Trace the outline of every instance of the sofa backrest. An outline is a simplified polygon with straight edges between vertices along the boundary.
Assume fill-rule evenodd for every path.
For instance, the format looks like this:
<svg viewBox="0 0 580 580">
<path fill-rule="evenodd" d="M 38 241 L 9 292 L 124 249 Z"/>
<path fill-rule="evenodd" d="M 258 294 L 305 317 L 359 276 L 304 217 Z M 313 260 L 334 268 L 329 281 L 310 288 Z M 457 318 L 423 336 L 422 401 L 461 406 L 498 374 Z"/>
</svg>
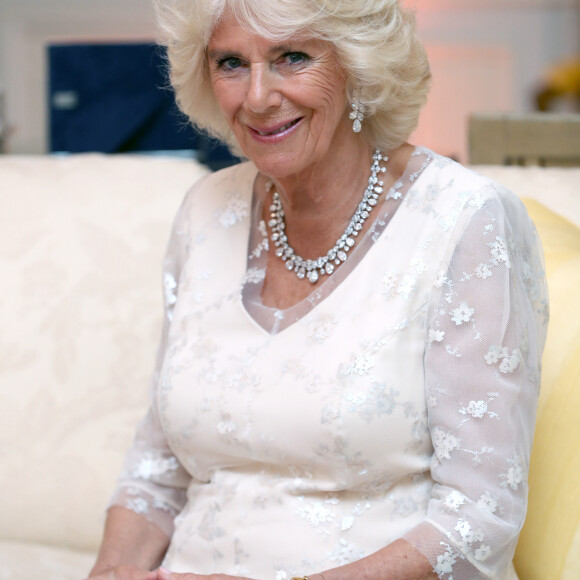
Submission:
<svg viewBox="0 0 580 580">
<path fill-rule="evenodd" d="M 85 155 L 60 158 L 42 157 L 0 157 L 0 539 L 32 541 L 95 550 L 100 540 L 104 511 L 138 418 L 144 413 L 161 318 L 161 263 L 172 220 L 186 191 L 206 170 L 194 161 L 150 157 Z"/>
<path fill-rule="evenodd" d="M 0 158 L 0 539 L 31 541 L 95 550 L 100 540 L 104 511 L 134 429 L 146 407 L 149 377 L 153 364 L 161 317 L 161 262 L 171 222 L 185 192 L 206 170 L 192 162 L 170 159 L 87 155 L 64 158 Z M 574 225 L 527 201 L 545 246 L 552 306 L 552 319 L 544 359 L 544 385 L 538 415 L 538 432 L 532 460 L 530 512 L 515 559 L 523 580 L 579 577 L 580 505 L 577 492 L 579 423 L 578 388 L 580 381 L 580 325 L 576 297 L 580 277 L 580 233 Z M 520 196 L 538 199 L 580 226 L 580 169 L 550 169 L 507 167 L 482 167 L 478 170 L 506 184 Z"/>
</svg>

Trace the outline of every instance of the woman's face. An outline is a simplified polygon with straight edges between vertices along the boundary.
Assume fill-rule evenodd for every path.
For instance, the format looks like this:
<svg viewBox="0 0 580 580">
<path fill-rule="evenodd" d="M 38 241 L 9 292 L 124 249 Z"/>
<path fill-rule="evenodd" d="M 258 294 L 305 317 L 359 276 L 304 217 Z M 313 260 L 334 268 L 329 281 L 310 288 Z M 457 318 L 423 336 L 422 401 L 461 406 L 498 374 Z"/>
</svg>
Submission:
<svg viewBox="0 0 580 580">
<path fill-rule="evenodd" d="M 210 78 L 217 101 L 245 155 L 254 162 L 261 172 L 275 178 L 288 177 L 317 166 L 337 151 L 340 143 L 353 135 L 348 118 L 344 74 L 338 64 L 331 45 L 323 41 L 297 36 L 281 42 L 270 41 L 245 30 L 232 19 L 226 18 L 217 26 L 208 46 L 208 62 Z"/>
</svg>

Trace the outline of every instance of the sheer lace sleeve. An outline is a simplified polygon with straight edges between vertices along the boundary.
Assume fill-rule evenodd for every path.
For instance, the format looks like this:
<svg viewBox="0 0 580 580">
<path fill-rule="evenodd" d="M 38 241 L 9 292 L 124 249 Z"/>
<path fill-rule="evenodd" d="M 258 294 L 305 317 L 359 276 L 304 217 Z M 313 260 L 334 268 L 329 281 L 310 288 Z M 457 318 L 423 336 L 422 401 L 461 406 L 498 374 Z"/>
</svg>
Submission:
<svg viewBox="0 0 580 580">
<path fill-rule="evenodd" d="M 431 470 L 435 482 L 426 519 L 405 537 L 430 560 L 440 578 L 499 578 L 510 562 L 526 512 L 528 463 L 532 441 L 540 376 L 540 364 L 547 323 L 547 296 L 541 251 L 534 227 L 520 201 L 495 190 L 495 186 L 486 186 L 487 190 L 467 217 L 447 271 L 443 270 L 430 306 L 425 364 L 425 379 L 430 431 L 434 448 Z"/>
<path fill-rule="evenodd" d="M 145 517 L 160 528 L 170 537 L 173 532 L 173 520 L 185 503 L 186 490 L 190 477 L 170 448 L 165 437 L 157 409 L 156 397 L 173 309 L 177 299 L 179 278 L 186 251 L 186 231 L 191 193 L 185 200 L 176 217 L 164 261 L 163 270 L 164 317 L 160 342 L 150 389 L 150 408 L 138 427 L 133 443 L 126 456 L 117 487 L 108 506 L 116 505 L 125 507 Z"/>
</svg>

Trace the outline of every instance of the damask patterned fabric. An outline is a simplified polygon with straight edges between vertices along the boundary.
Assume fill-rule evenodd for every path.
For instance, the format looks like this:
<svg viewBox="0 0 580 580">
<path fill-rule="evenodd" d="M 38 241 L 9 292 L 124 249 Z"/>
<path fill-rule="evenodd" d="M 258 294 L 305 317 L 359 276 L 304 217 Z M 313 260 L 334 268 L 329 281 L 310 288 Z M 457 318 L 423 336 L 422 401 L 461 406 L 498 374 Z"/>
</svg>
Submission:
<svg viewBox="0 0 580 580">
<path fill-rule="evenodd" d="M 112 502 L 145 515 L 173 537 L 164 565 L 175 571 L 221 572 L 254 578 L 283 580 L 358 560 L 403 536 L 428 557 L 441 578 L 500 578 L 511 573 L 511 559 L 526 510 L 527 474 L 548 312 L 542 257 L 536 232 L 521 202 L 499 185 L 425 149 L 417 147 L 403 176 L 390 190 L 369 232 L 357 243 L 349 259 L 334 274 L 315 286 L 309 297 L 286 311 L 267 308 L 260 301 L 268 241 L 260 203 L 251 199 L 256 169 L 249 162 L 207 177 L 192 189 L 177 216 L 165 263 L 166 319 L 152 389 L 152 405 L 138 432 Z"/>
<path fill-rule="evenodd" d="M 208 171 L 194 160 L 162 157 L 89 154 L 64 156 L 0 156 L 0 472 L 0 539 L 70 548 L 83 551 L 97 551 L 102 535 L 103 513 L 137 424 L 148 405 L 144 386 L 150 378 L 161 324 L 159 273 L 169 229 L 186 189 Z M 50 580 L 39 565 L 37 574 L 14 568 L 14 578 Z M 0 549 L 0 563 L 17 562 Z M 86 576 L 90 567 L 69 576 L 78 580 Z M 68 578 L 60 566 L 57 580 Z"/>
</svg>

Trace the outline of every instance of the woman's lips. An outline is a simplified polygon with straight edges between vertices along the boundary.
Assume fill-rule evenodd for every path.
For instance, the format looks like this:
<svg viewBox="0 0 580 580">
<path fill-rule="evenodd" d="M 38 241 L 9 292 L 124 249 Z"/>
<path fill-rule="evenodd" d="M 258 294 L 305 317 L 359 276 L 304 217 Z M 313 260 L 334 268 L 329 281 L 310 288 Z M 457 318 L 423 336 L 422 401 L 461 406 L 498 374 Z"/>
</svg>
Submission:
<svg viewBox="0 0 580 580">
<path fill-rule="evenodd" d="M 250 130 L 251 129 L 255 137 L 262 139 L 273 139 L 284 135 L 298 125 L 298 123 L 304 118 L 301 117 L 285 123 L 276 127 L 260 128 L 250 126 Z"/>
</svg>

